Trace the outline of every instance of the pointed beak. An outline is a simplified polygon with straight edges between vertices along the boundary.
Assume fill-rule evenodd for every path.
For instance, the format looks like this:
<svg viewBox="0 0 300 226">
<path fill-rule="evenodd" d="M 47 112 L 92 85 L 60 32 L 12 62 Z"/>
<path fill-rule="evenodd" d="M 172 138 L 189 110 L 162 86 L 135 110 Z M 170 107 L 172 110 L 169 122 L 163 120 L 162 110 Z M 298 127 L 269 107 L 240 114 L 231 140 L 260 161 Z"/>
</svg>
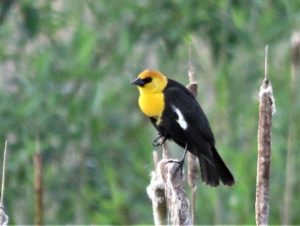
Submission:
<svg viewBox="0 0 300 226">
<path fill-rule="evenodd" d="M 140 78 L 137 78 L 131 82 L 131 84 L 140 86 L 144 86 L 145 85 L 145 81 Z"/>
</svg>

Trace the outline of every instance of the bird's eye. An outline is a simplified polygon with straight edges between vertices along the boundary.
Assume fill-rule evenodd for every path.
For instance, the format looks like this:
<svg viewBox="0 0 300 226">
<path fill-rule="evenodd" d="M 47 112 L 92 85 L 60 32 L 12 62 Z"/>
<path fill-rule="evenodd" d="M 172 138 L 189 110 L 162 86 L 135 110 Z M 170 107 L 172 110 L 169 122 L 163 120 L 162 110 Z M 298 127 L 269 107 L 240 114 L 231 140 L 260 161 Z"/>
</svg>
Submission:
<svg viewBox="0 0 300 226">
<path fill-rule="evenodd" d="M 144 83 L 146 84 L 151 82 L 152 81 L 152 77 L 147 77 L 143 79 Z"/>
</svg>

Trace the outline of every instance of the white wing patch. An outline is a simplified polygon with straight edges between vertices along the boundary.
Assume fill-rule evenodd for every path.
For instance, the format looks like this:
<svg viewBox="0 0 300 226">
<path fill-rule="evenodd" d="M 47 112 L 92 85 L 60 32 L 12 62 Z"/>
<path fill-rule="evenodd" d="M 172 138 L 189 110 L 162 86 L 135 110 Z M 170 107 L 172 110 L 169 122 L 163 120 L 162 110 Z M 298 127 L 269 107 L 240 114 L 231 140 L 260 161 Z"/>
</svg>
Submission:
<svg viewBox="0 0 300 226">
<path fill-rule="evenodd" d="M 176 120 L 182 129 L 186 130 L 188 126 L 188 125 L 183 116 L 183 115 L 180 110 L 173 105 L 172 107 L 176 114 L 177 114 L 178 118 L 177 120 Z"/>
</svg>

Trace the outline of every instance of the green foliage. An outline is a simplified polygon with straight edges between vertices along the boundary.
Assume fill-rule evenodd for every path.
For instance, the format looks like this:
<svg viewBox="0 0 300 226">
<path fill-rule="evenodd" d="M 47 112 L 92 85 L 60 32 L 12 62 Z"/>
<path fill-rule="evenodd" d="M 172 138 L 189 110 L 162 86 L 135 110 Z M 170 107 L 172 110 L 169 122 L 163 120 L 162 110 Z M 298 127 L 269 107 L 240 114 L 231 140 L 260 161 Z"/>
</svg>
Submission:
<svg viewBox="0 0 300 226">
<path fill-rule="evenodd" d="M 5 203 L 11 224 L 33 224 L 34 215 L 33 168 L 32 158 L 36 150 L 35 139 L 40 140 L 44 166 L 44 220 L 46 224 L 153 224 L 151 205 L 145 192 L 152 166 L 151 144 L 155 134 L 154 130 L 139 110 L 137 104 L 137 90 L 128 83 L 146 67 L 156 68 L 183 83 L 187 83 L 188 43 L 192 45 L 193 62 L 199 83 L 199 100 L 209 117 L 216 136 L 218 148 L 235 175 L 237 183 L 233 188 L 222 187 L 215 189 L 200 185 L 197 203 L 197 224 L 254 224 L 254 205 L 255 197 L 258 101 L 258 90 L 263 77 L 264 45 L 270 44 L 270 73 L 277 103 L 277 113 L 274 117 L 272 169 L 270 207 L 270 224 L 281 224 L 281 205 L 283 193 L 288 112 L 290 62 L 289 55 L 289 39 L 300 20 L 299 13 L 300 5 L 299 1 L 278 0 L 274 1 L 199 1 L 195 0 L 153 1 L 112 0 L 92 1 L 67 0 L 63 1 L 22 0 L 18 1 L 4 1 L 0 7 L 0 140 L 8 139 L 9 149 Z M 294 210 L 292 224 L 300 223 L 299 214 Z M 300 197 L 295 192 L 295 210 Z"/>
</svg>

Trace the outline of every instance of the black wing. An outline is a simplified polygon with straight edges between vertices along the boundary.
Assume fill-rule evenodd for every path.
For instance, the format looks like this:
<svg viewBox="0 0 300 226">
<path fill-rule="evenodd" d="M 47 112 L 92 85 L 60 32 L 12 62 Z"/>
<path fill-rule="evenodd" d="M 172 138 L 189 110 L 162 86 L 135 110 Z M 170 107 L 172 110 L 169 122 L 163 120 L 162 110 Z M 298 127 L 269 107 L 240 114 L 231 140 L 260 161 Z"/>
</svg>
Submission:
<svg viewBox="0 0 300 226">
<path fill-rule="evenodd" d="M 190 91 L 185 87 L 179 83 L 173 80 L 169 80 L 168 85 L 164 91 L 166 106 L 164 114 L 163 113 L 162 124 L 166 124 L 165 127 L 175 129 L 175 133 L 179 133 L 187 139 L 198 140 L 201 138 L 205 141 L 209 143 L 214 146 L 215 144 L 215 139 L 211 129 L 207 118 L 204 112 L 199 104 Z M 174 108 L 178 108 L 187 123 L 187 129 L 183 130 L 175 120 L 178 120 L 178 116 L 174 110 Z M 179 128 L 173 128 L 177 126 Z M 175 142 L 177 141 L 173 138 Z"/>
<path fill-rule="evenodd" d="M 212 186 L 217 186 L 220 179 L 225 185 L 230 185 L 234 184 L 234 179 L 231 173 L 219 155 L 215 147 L 215 140 L 207 118 L 201 107 L 188 89 L 175 81 L 169 79 L 169 83 L 164 91 L 166 106 L 162 117 L 161 124 L 157 127 L 160 132 L 165 132 L 161 135 L 167 136 L 172 139 L 183 148 L 188 144 L 188 150 L 197 156 L 200 164 L 202 181 Z M 181 117 L 181 124 L 179 122 Z"/>
</svg>

